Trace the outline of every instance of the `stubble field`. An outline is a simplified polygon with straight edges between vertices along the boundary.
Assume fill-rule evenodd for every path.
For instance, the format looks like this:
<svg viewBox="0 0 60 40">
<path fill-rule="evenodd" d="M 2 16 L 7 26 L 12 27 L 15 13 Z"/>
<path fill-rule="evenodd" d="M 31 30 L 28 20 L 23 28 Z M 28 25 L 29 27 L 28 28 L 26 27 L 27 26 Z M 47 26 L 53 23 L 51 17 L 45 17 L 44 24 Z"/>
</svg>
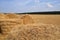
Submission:
<svg viewBox="0 0 60 40">
<path fill-rule="evenodd" d="M 0 40 L 60 40 L 60 15 L 44 15 L 36 14 L 38 15 L 34 14 L 0 14 Z"/>
</svg>

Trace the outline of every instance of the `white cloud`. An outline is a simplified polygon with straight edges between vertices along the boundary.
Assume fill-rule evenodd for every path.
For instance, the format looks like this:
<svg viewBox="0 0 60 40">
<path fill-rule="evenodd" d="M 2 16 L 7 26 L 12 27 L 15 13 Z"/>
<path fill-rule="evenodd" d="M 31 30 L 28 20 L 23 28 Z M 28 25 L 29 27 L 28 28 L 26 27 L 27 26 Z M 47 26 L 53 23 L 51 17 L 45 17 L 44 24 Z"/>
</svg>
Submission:
<svg viewBox="0 0 60 40">
<path fill-rule="evenodd" d="M 30 4 L 32 0 L 25 0 L 19 1 L 15 0 L 15 2 L 14 0 L 15 4 L 22 6 L 24 6 L 28 4 L 29 2 Z"/>
<path fill-rule="evenodd" d="M 53 5 L 49 3 L 47 3 L 48 8 L 49 7 L 53 7 Z"/>
<path fill-rule="evenodd" d="M 25 5 L 29 3 L 31 3 L 32 0 L 29 0 L 25 2 Z"/>
</svg>

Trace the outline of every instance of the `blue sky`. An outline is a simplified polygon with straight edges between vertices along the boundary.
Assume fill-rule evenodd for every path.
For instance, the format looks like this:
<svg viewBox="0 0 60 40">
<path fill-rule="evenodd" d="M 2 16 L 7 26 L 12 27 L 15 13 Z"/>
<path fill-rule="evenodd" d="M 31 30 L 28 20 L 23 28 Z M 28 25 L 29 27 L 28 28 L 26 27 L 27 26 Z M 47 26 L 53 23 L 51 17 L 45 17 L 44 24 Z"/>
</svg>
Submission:
<svg viewBox="0 0 60 40">
<path fill-rule="evenodd" d="M 10 12 L 17 13 L 30 12 L 36 12 L 49 11 L 60 11 L 60 0 L 0 0 L 0 12 L 4 12 L 5 13 Z"/>
</svg>

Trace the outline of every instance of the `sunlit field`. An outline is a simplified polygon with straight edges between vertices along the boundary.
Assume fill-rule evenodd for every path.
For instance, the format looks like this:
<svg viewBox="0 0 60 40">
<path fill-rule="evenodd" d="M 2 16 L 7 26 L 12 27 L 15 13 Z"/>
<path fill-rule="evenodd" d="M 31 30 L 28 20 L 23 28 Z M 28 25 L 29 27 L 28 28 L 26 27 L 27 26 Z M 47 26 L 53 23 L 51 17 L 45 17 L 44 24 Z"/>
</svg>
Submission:
<svg viewBox="0 0 60 40">
<path fill-rule="evenodd" d="M 0 40 L 60 40 L 60 15 L 47 15 L 33 14 L 0 14 Z"/>
<path fill-rule="evenodd" d="M 60 25 L 60 15 L 31 15 L 35 21 L 35 22 L 40 23 L 44 23 L 51 24 L 55 24 Z"/>
</svg>

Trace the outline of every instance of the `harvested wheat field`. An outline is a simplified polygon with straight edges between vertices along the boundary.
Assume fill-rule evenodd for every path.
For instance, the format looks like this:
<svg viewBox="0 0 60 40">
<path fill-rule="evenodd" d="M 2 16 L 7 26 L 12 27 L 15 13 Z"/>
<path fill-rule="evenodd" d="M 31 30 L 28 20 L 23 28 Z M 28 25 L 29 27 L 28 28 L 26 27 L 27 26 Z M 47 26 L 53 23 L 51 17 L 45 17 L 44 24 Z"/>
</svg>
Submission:
<svg viewBox="0 0 60 40">
<path fill-rule="evenodd" d="M 0 14 L 0 40 L 60 40 L 60 15 L 44 15 L 36 14 L 38 15 L 34 14 Z"/>
</svg>

